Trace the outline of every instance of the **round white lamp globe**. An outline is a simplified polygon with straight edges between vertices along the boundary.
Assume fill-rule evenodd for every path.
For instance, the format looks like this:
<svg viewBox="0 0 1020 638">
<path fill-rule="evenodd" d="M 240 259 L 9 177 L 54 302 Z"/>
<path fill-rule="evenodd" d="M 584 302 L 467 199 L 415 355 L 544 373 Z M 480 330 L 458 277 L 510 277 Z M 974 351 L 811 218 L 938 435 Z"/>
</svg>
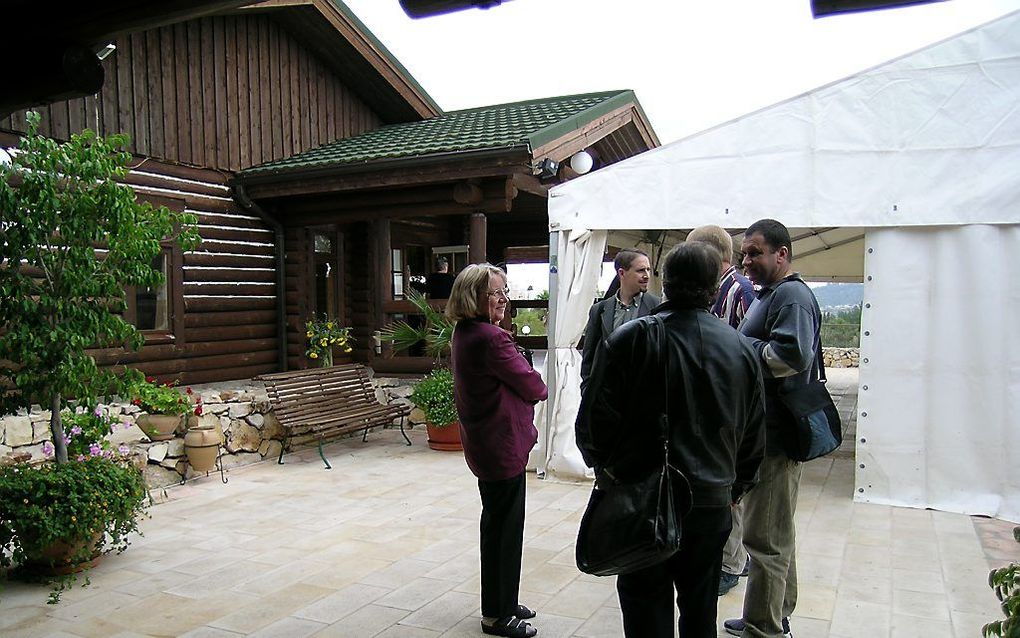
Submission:
<svg viewBox="0 0 1020 638">
<path fill-rule="evenodd" d="M 594 161 L 591 155 L 585 151 L 579 151 L 570 158 L 570 166 L 577 174 L 582 175 L 587 173 L 592 169 Z"/>
</svg>

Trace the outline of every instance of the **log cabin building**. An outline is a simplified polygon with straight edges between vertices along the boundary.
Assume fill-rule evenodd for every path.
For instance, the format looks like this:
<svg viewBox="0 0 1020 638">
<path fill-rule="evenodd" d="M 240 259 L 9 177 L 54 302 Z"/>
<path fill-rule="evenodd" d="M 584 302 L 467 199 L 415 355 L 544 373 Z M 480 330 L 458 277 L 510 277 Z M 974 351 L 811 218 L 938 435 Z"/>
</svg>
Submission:
<svg viewBox="0 0 1020 638">
<path fill-rule="evenodd" d="M 632 91 L 617 91 L 558 97 L 444 113 L 407 71 L 342 3 L 330 0 L 272 0 L 255 4 L 209 3 L 217 13 L 164 16 L 159 25 L 127 25 L 109 38 L 116 48 L 102 63 L 105 79 L 97 93 L 38 106 L 42 133 L 61 140 L 88 127 L 104 135 L 128 133 L 134 162 L 127 180 L 141 199 L 197 214 L 202 242 L 195 251 L 166 250 L 156 265 L 168 275 L 163 290 L 131 292 L 127 317 L 145 334 L 146 345 L 136 353 L 115 349 L 94 351 L 100 365 L 130 365 L 158 378 L 191 384 L 242 379 L 269 372 L 306 367 L 304 321 L 323 314 L 351 327 L 357 343 L 349 357 L 388 374 L 426 370 L 431 360 L 378 353 L 372 333 L 411 309 L 403 297 L 410 279 L 425 276 L 435 256 L 446 255 L 456 271 L 468 262 L 545 262 L 548 254 L 547 187 L 573 176 L 565 161 L 578 151 L 588 149 L 603 167 L 659 144 Z M 14 146 L 26 127 L 25 111 L 0 108 L 0 146 Z"/>
</svg>

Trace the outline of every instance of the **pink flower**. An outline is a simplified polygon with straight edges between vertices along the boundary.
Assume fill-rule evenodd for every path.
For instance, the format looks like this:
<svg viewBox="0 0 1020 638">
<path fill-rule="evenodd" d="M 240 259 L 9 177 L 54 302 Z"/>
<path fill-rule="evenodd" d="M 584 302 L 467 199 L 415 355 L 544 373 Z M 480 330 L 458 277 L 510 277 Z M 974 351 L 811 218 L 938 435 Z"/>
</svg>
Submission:
<svg viewBox="0 0 1020 638">
<path fill-rule="evenodd" d="M 42 451 L 46 456 L 50 456 L 54 453 L 54 448 L 51 442 L 45 440 L 42 445 Z"/>
<path fill-rule="evenodd" d="M 103 452 L 99 444 L 94 442 L 89 446 L 89 450 L 90 456 L 94 457 L 99 455 Z"/>
<path fill-rule="evenodd" d="M 80 426 L 76 425 L 72 427 L 71 431 L 71 435 L 73 436 L 77 436 L 81 434 L 82 430 Z"/>
<path fill-rule="evenodd" d="M 118 448 L 118 450 L 122 455 L 126 455 L 130 452 L 130 448 L 125 444 L 122 443 Z"/>
<path fill-rule="evenodd" d="M 76 460 L 80 462 L 85 460 L 85 456 L 80 454 L 76 457 Z"/>
</svg>

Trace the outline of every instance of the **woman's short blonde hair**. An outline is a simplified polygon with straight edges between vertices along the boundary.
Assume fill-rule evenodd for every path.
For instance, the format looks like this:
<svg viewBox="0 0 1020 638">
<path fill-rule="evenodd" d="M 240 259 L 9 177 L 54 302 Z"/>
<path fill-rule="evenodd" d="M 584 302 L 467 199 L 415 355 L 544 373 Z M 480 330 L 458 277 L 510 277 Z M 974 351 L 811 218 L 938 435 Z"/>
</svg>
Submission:
<svg viewBox="0 0 1020 638">
<path fill-rule="evenodd" d="M 455 279 L 445 311 L 447 318 L 455 323 L 465 319 L 473 319 L 483 314 L 484 309 L 479 307 L 479 300 L 483 294 L 488 293 L 490 276 L 498 276 L 501 280 L 506 281 L 506 273 L 497 267 L 487 263 L 469 265 L 462 270 Z"/>
</svg>

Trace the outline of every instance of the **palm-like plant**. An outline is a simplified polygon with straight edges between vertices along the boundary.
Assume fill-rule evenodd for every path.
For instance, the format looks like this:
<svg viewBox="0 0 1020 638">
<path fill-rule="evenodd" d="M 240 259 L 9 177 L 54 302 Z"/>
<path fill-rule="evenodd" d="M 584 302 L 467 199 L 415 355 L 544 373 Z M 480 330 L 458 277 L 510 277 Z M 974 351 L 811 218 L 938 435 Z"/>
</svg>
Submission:
<svg viewBox="0 0 1020 638">
<path fill-rule="evenodd" d="M 408 350 L 416 344 L 424 341 L 427 354 L 438 359 L 448 352 L 452 336 L 454 325 L 444 314 L 431 306 L 423 293 L 411 289 L 407 295 L 408 299 L 424 317 L 424 321 L 417 327 L 404 320 L 391 322 L 380 331 L 380 339 L 391 342 L 395 351 L 399 352 Z"/>
</svg>

